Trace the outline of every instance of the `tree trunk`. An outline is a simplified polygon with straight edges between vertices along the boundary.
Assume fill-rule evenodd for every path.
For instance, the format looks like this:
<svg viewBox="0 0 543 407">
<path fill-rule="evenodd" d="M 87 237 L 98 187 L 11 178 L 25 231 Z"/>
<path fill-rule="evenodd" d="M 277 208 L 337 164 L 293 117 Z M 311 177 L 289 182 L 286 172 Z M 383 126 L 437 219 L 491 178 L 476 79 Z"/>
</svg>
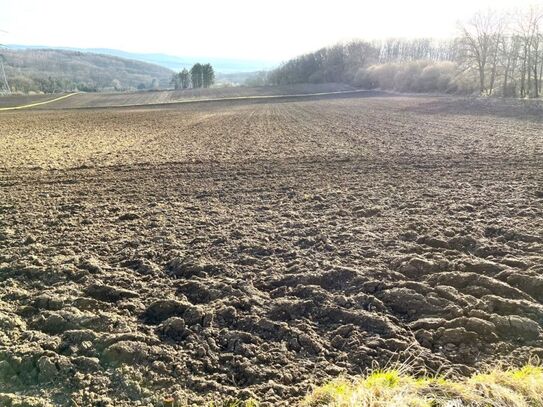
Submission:
<svg viewBox="0 0 543 407">
<path fill-rule="evenodd" d="M 541 91 L 541 85 L 543 85 L 543 63 L 538 64 L 540 65 L 539 79 L 540 89 Z"/>
<path fill-rule="evenodd" d="M 511 55 L 509 54 L 507 58 L 507 62 L 504 73 L 504 78 L 502 96 L 504 98 L 508 96 L 507 94 L 507 90 L 509 71 L 511 63 Z"/>
<path fill-rule="evenodd" d="M 488 94 L 490 97 L 493 93 L 494 85 L 496 76 L 497 68 L 498 48 L 498 41 L 497 41 L 492 63 L 492 68 L 490 82 L 489 87 Z"/>
<path fill-rule="evenodd" d="M 531 72 L 532 74 L 531 65 L 531 53 L 528 54 L 527 71 L 527 94 L 529 98 L 531 94 L 532 85 L 531 87 Z"/>
<path fill-rule="evenodd" d="M 526 95 L 526 72 L 527 58 L 527 54 L 526 45 L 524 45 L 524 50 L 522 63 L 521 70 L 521 84 L 520 95 L 523 99 Z"/>
<path fill-rule="evenodd" d="M 480 92 L 482 96 L 485 92 L 485 77 L 484 64 L 483 66 L 480 62 L 479 65 L 479 72 L 480 88 Z"/>
<path fill-rule="evenodd" d="M 534 97 L 537 98 L 539 97 L 539 92 L 538 73 L 537 66 L 537 62 L 538 61 L 534 62 Z"/>
</svg>

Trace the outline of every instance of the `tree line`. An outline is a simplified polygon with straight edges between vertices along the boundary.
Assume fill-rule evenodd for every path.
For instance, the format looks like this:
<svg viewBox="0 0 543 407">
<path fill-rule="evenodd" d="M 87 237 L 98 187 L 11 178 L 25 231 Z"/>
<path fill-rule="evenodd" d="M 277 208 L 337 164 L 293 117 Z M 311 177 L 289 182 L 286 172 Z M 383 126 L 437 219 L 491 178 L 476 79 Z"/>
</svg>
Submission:
<svg viewBox="0 0 543 407">
<path fill-rule="evenodd" d="M 377 88 L 400 91 L 423 92 L 475 93 L 488 96 L 521 97 L 540 97 L 543 89 L 543 8 L 532 7 L 526 10 L 514 13 L 500 13 L 492 11 L 478 13 L 469 20 L 459 26 L 457 37 L 450 40 L 435 40 L 430 38 L 412 39 L 391 39 L 371 42 L 360 40 L 325 48 L 290 60 L 259 78 L 262 83 L 274 85 L 301 83 L 343 82 L 366 88 Z"/>
<path fill-rule="evenodd" d="M 195 63 L 189 71 L 185 68 L 178 73 L 174 74 L 171 82 L 175 89 L 200 88 L 208 88 L 214 84 L 215 78 L 214 70 L 211 64 L 205 64 Z"/>
<path fill-rule="evenodd" d="M 501 14 L 491 11 L 477 14 L 468 22 L 461 27 L 459 65 L 461 69 L 477 73 L 478 85 L 481 94 L 490 95 L 499 93 L 504 96 L 539 97 L 541 93 L 541 86 L 543 78 L 543 8 L 531 7 L 526 11 L 515 15 Z"/>
</svg>

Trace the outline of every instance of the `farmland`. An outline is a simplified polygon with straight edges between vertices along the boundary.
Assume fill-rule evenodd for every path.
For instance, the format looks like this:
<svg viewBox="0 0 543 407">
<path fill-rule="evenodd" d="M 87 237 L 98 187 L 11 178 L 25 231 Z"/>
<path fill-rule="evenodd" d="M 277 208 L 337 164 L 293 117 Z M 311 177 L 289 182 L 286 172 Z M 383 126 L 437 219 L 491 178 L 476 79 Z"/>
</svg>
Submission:
<svg viewBox="0 0 543 407">
<path fill-rule="evenodd" d="M 35 109 L 0 113 L 0 404 L 35 397 L 55 405 L 150 405 L 167 396 L 194 403 L 230 397 L 259 399 L 266 405 L 294 405 L 313 387 L 341 375 L 357 375 L 376 365 L 408 361 L 415 371 L 465 376 L 490 363 L 520 365 L 543 353 L 543 113 L 539 104 L 429 96 L 395 96 L 370 92 L 337 96 L 155 105 L 180 98 L 158 92 L 152 106 L 104 107 L 139 104 L 133 100 L 99 99 L 101 94 L 79 95 Z M 262 94 L 245 89 L 242 97 Z"/>
<path fill-rule="evenodd" d="M 354 90 L 352 86 L 341 84 L 317 84 L 309 85 L 303 84 L 294 86 L 254 87 L 231 87 L 208 89 L 203 88 L 193 89 L 161 91 L 113 92 L 79 93 L 71 97 L 70 101 L 56 102 L 41 108 L 54 109 L 101 108 L 131 106 L 170 104 L 212 99 L 227 99 L 265 97 L 283 95 L 301 95 L 306 94 L 348 91 Z M 10 107 L 56 99 L 57 95 L 37 95 L 23 96 L 15 95 L 0 98 L 0 108 Z"/>
</svg>

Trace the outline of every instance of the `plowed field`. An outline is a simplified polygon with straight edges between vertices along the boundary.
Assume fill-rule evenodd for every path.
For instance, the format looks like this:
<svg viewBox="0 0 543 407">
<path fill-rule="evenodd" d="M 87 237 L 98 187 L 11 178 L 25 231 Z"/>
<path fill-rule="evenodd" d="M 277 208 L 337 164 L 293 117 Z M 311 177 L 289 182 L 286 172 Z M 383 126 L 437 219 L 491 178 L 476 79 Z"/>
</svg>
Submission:
<svg viewBox="0 0 543 407">
<path fill-rule="evenodd" d="M 513 102 L 456 99 L 444 97 L 395 97 L 370 94 L 310 99 L 195 103 L 168 107 L 5 112 L 0 115 L 0 406 L 33 396 L 54 405 L 103 406 L 153 405 L 167 395 L 194 403 L 231 397 L 260 399 L 264 405 L 294 405 L 311 387 L 342 374 L 355 375 L 377 365 L 406 361 L 414 370 L 464 375 L 490 362 L 521 364 L 531 357 L 543 355 L 543 128 L 542 109 Z"/>
</svg>

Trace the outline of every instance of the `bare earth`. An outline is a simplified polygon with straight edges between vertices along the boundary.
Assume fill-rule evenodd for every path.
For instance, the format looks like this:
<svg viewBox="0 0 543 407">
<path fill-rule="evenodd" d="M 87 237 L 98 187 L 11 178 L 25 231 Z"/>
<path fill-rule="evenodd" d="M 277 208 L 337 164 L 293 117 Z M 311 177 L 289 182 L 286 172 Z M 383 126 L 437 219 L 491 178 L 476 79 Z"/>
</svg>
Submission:
<svg viewBox="0 0 543 407">
<path fill-rule="evenodd" d="M 0 406 L 34 395 L 54 405 L 103 406 L 152 405 L 168 394 L 193 403 L 230 397 L 261 399 L 265 405 L 294 405 L 311 387 L 342 374 L 360 374 L 372 366 L 407 360 L 416 369 L 467 374 L 486 363 L 509 362 L 519 364 L 534 356 L 543 357 L 543 114 L 539 107 L 515 102 L 465 100 L 442 97 L 393 97 L 370 93 L 364 96 L 184 104 L 177 106 L 89 110 L 21 111 L 0 114 Z"/>
<path fill-rule="evenodd" d="M 351 91 L 355 89 L 346 84 L 325 83 L 323 84 L 305 84 L 289 86 L 207 88 L 161 91 L 115 92 L 79 93 L 66 100 L 58 101 L 38 108 L 42 109 L 66 109 L 108 107 L 143 105 L 167 104 L 205 99 L 254 97 L 301 94 Z M 10 107 L 51 100 L 59 97 L 60 95 L 13 96 L 0 97 L 0 108 Z"/>
</svg>

